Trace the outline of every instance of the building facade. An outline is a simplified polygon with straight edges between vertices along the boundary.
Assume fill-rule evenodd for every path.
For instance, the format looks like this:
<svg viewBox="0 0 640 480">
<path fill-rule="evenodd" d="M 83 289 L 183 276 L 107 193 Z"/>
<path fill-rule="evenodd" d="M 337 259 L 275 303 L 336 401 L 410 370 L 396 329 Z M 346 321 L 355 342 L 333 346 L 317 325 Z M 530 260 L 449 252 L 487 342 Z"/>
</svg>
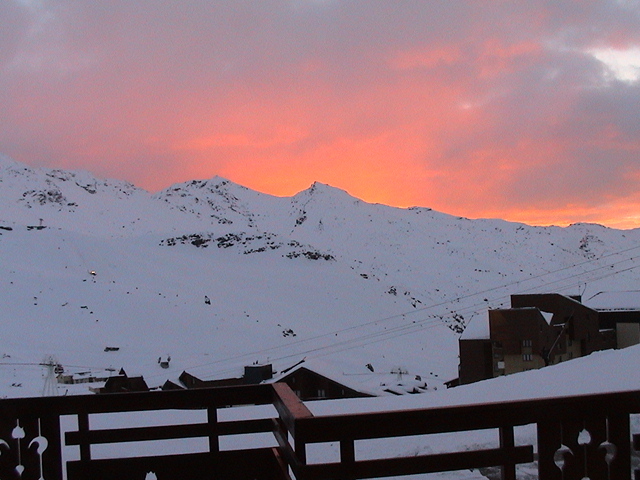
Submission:
<svg viewBox="0 0 640 480">
<path fill-rule="evenodd" d="M 601 329 L 598 312 L 582 304 L 580 297 L 555 294 L 511 295 L 511 308 L 505 309 L 488 310 L 488 328 L 471 330 L 476 334 L 462 335 L 459 342 L 460 354 L 459 379 L 461 385 L 489 378 L 540 368 L 589 354 L 595 351 L 616 347 L 615 329 Z"/>
</svg>

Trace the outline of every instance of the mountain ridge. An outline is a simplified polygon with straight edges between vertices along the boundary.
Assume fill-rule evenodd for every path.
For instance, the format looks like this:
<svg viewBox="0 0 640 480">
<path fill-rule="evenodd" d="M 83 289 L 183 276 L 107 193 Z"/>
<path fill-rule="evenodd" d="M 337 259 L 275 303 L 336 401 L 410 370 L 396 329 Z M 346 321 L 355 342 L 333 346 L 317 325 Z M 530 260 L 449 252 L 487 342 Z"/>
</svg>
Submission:
<svg viewBox="0 0 640 480">
<path fill-rule="evenodd" d="M 535 227 L 493 219 L 470 220 L 422 208 L 405 209 L 366 203 L 337 188 L 317 183 L 291 197 L 277 197 L 250 190 L 221 177 L 183 182 L 153 195 L 124 182 L 94 179 L 91 174 L 42 169 L 24 170 L 18 163 L 0 170 L 0 252 L 0 300 L 6 332 L 3 354 L 21 363 L 40 363 L 45 354 L 56 354 L 63 365 L 110 366 L 144 374 L 154 387 L 186 370 L 202 378 L 237 376 L 246 362 L 270 362 L 280 370 L 308 356 L 333 365 L 338 378 L 345 373 L 370 376 L 371 389 L 375 390 L 375 376 L 364 366 L 370 364 L 387 373 L 399 367 L 429 380 L 434 389 L 457 374 L 457 335 L 472 318 L 486 315 L 486 309 L 508 305 L 510 294 L 552 290 L 572 294 L 627 289 L 640 282 L 635 259 L 640 243 L 639 230 L 622 231 L 583 223 L 565 227 Z M 0 396 L 36 395 L 42 378 L 38 367 L 33 371 L 16 367 L 0 368 Z M 160 370 L 154 359 L 170 354 L 173 359 L 169 370 Z M 104 351 L 106 345 L 121 347 L 118 353 Z"/>
</svg>

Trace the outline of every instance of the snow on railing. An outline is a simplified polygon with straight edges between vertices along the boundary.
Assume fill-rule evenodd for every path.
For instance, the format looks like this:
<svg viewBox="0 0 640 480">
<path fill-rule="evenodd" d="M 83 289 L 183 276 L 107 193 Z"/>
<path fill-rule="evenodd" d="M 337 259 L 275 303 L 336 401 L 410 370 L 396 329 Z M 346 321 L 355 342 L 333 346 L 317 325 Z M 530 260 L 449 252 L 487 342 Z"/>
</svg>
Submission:
<svg viewBox="0 0 640 480">
<path fill-rule="evenodd" d="M 602 479 L 627 480 L 631 478 L 631 447 L 630 415 L 640 413 L 640 391 L 437 408 L 314 416 L 286 384 L 273 384 L 172 391 L 0 400 L 0 479 L 72 480 L 77 479 L 175 479 L 180 478 L 283 479 L 294 477 L 299 480 L 371 478 L 494 467 L 500 467 L 504 479 L 516 479 L 516 465 L 537 462 L 540 480 Z M 399 437 L 422 443 L 427 436 L 453 432 L 471 432 L 488 429 L 496 431 L 499 439 L 494 448 L 471 448 L 467 450 L 402 456 L 387 453 L 379 458 L 362 452 L 367 441 L 389 442 Z M 513 429 L 522 425 L 536 425 L 537 444 L 517 444 Z M 308 453 L 315 445 L 337 445 L 337 458 L 308 461 Z M 155 420 L 146 420 L 153 413 Z"/>
</svg>

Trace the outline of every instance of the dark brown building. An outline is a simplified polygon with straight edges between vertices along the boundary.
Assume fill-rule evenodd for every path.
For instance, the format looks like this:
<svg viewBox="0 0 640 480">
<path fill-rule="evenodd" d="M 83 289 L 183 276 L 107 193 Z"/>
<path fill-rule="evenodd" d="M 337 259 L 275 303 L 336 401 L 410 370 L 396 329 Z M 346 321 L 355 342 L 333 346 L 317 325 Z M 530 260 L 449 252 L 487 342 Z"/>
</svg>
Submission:
<svg viewBox="0 0 640 480">
<path fill-rule="evenodd" d="M 482 328 L 471 328 L 469 334 L 465 331 L 459 340 L 460 356 L 459 376 L 461 385 L 497 376 L 539 368 L 589 354 L 595 351 L 616 347 L 615 330 L 601 330 L 598 312 L 582 304 L 579 297 L 573 297 L 557 294 L 511 295 L 512 308 L 492 310 L 488 312 L 488 324 Z"/>
<path fill-rule="evenodd" d="M 302 401 L 311 400 L 366 397 L 374 396 L 369 394 L 358 391 L 306 367 L 300 362 L 274 378 L 271 364 L 245 366 L 244 377 L 231 378 L 216 380 L 202 380 L 186 372 L 182 373 L 179 378 L 181 384 L 187 389 L 229 386 L 251 384 L 258 384 L 264 382 L 274 383 L 279 382 L 287 383 Z M 163 389 L 183 388 L 172 382 L 166 382 Z"/>
<path fill-rule="evenodd" d="M 616 335 L 617 348 L 623 348 L 640 343 L 640 291 L 611 291 L 609 292 L 599 292 L 584 302 L 589 307 L 598 312 L 599 320 L 601 328 L 615 329 Z"/>
<path fill-rule="evenodd" d="M 275 381 L 286 383 L 296 394 L 302 401 L 328 399 L 351 398 L 369 397 L 373 396 L 353 389 L 303 366 L 299 366 L 280 377 Z"/>
<path fill-rule="evenodd" d="M 97 390 L 97 393 L 114 393 L 137 392 L 144 392 L 149 391 L 149 388 L 142 376 L 129 377 L 122 369 L 119 375 L 108 378 L 105 384 L 105 386 Z"/>
</svg>

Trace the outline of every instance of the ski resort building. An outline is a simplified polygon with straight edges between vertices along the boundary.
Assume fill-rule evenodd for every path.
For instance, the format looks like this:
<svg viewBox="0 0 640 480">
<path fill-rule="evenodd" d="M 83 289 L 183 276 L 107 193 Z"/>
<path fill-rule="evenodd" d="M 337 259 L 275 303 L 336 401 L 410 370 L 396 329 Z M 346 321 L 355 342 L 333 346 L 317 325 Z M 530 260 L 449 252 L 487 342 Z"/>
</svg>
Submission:
<svg viewBox="0 0 640 480">
<path fill-rule="evenodd" d="M 286 383 L 301 401 L 347 398 L 354 398 L 371 397 L 372 395 L 357 390 L 302 365 L 299 365 L 287 372 L 279 376 L 266 383 Z"/>
<path fill-rule="evenodd" d="M 623 348 L 640 343 L 640 291 L 617 291 L 613 292 L 600 292 L 590 298 L 583 303 L 597 312 L 601 328 L 615 329 L 616 333 L 616 348 Z"/>
<path fill-rule="evenodd" d="M 583 304 L 579 296 L 567 296 L 559 294 L 511 295 L 511 308 L 488 310 L 488 321 L 473 321 L 459 339 L 460 360 L 459 371 L 460 385 L 485 379 L 539 368 L 590 354 L 596 351 L 617 347 L 616 328 L 622 316 L 618 313 L 601 317 L 602 312 Z M 636 329 L 640 328 L 640 308 L 637 315 Z M 636 338 L 640 339 L 640 329 Z"/>
<path fill-rule="evenodd" d="M 96 389 L 91 388 L 89 389 L 95 393 L 114 393 L 137 392 L 146 392 L 150 390 L 142 375 L 134 376 L 128 376 L 122 368 L 118 375 L 110 377 L 106 380 L 104 387 Z"/>
<path fill-rule="evenodd" d="M 183 372 L 178 379 L 179 383 L 168 381 L 163 385 L 162 390 L 191 389 L 281 383 L 286 383 L 301 401 L 370 397 L 388 395 L 420 394 L 438 388 L 428 386 L 426 381 L 418 375 L 412 375 L 406 370 L 400 367 L 384 372 L 376 371 L 372 365 L 363 366 L 363 371 L 349 371 L 352 366 L 332 364 L 316 360 L 305 359 L 279 372 L 274 372 L 271 364 L 244 366 L 244 376 L 212 380 L 203 380 L 187 372 Z"/>
<path fill-rule="evenodd" d="M 179 381 L 182 386 L 169 382 L 165 383 L 162 390 L 169 390 L 182 388 L 193 389 L 247 385 L 254 385 L 262 383 L 286 383 L 302 401 L 315 400 L 368 397 L 374 396 L 349 387 L 300 364 L 284 371 L 274 377 L 271 363 L 266 365 L 258 365 L 246 366 L 244 376 L 238 377 L 214 380 L 202 380 L 187 372 L 183 372 L 179 377 Z"/>
</svg>

